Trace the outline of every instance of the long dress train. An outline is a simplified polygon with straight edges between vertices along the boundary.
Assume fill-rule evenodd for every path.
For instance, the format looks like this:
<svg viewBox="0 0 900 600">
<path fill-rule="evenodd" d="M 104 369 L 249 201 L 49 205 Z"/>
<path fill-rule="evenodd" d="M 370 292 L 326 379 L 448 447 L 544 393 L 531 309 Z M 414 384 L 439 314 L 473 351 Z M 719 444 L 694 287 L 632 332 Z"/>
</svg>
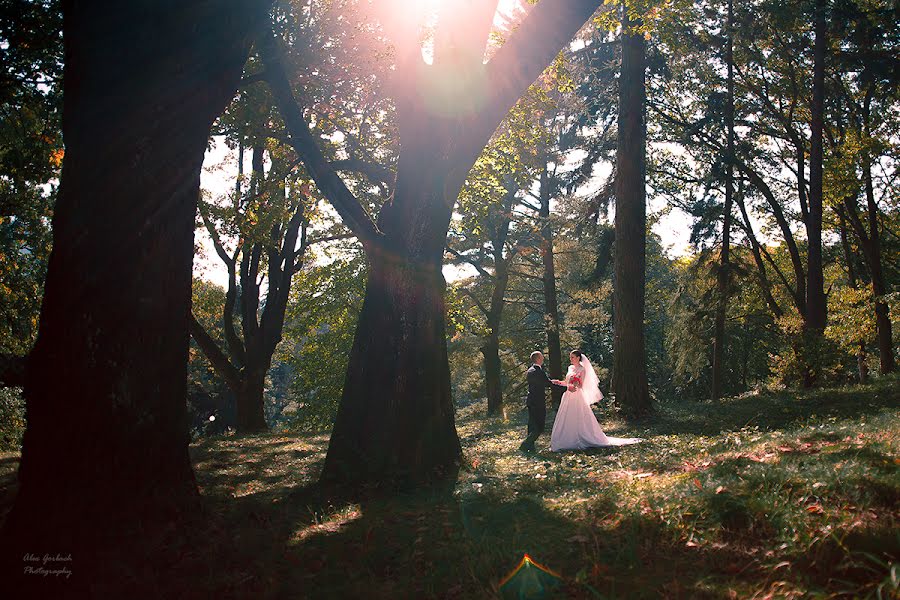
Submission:
<svg viewBox="0 0 900 600">
<path fill-rule="evenodd" d="M 550 446 L 552 451 L 587 449 L 591 447 L 605 447 L 632 444 L 640 442 L 642 438 L 621 438 L 605 435 L 597 420 L 585 395 L 584 388 L 579 387 L 574 391 L 566 391 L 563 395 L 552 429 Z M 586 382 L 586 367 L 580 366 L 570 366 L 565 380 L 568 385 L 574 376 L 582 382 Z"/>
</svg>

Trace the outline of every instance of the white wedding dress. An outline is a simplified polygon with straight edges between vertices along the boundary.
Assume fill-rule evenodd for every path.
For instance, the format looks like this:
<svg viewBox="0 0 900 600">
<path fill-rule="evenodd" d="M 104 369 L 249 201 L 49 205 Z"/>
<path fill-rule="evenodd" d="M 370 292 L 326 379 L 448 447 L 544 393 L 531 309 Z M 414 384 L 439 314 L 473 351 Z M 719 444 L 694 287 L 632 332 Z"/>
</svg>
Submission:
<svg viewBox="0 0 900 600">
<path fill-rule="evenodd" d="M 573 377 L 577 376 L 582 383 L 575 391 L 566 391 L 563 395 L 552 429 L 550 447 L 552 451 L 577 450 L 593 447 L 619 446 L 641 442 L 641 438 L 619 438 L 605 435 L 600 426 L 591 408 L 592 404 L 599 401 L 603 396 L 599 389 L 599 381 L 587 356 L 582 356 L 580 366 L 570 365 L 564 381 L 569 385 Z"/>
</svg>

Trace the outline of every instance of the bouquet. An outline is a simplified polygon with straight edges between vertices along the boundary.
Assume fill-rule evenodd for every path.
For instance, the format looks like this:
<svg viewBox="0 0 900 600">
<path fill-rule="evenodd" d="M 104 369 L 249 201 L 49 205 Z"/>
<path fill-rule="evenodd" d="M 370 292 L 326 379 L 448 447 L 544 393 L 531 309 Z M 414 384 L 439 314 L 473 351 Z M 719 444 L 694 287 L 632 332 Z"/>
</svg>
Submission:
<svg viewBox="0 0 900 600">
<path fill-rule="evenodd" d="M 575 374 L 569 380 L 568 390 L 573 392 L 582 386 L 582 380 L 579 375 Z"/>
</svg>

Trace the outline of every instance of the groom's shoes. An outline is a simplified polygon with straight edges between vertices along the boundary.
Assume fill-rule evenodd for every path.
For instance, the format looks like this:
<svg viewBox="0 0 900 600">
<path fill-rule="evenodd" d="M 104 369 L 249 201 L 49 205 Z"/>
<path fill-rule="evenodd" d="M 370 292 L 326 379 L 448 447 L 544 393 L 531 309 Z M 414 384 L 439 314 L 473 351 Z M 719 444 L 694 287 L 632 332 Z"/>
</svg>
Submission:
<svg viewBox="0 0 900 600">
<path fill-rule="evenodd" d="M 537 451 L 533 445 L 530 446 L 523 444 L 519 446 L 519 451 L 526 454 L 533 454 Z"/>
</svg>

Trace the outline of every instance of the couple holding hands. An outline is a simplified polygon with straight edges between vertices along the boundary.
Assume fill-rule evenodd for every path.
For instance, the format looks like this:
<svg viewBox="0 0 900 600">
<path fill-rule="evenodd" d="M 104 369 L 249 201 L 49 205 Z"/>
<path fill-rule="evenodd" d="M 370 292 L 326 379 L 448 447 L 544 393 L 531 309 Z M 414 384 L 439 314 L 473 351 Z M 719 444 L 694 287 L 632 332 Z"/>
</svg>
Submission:
<svg viewBox="0 0 900 600">
<path fill-rule="evenodd" d="M 552 429 L 550 447 L 551 451 L 577 450 L 595 447 L 618 446 L 640 442 L 641 438 L 618 438 L 605 435 L 590 406 L 603 398 L 599 385 L 599 380 L 587 356 L 577 349 L 570 353 L 570 366 L 563 380 L 550 379 L 542 367 L 544 359 L 542 352 L 536 351 L 531 354 L 532 366 L 527 370 L 528 394 L 526 402 L 529 414 L 528 435 L 520 446 L 520 450 L 530 453 L 535 451 L 535 441 L 544 430 L 546 419 L 546 388 L 557 387 L 565 389 Z"/>
</svg>

